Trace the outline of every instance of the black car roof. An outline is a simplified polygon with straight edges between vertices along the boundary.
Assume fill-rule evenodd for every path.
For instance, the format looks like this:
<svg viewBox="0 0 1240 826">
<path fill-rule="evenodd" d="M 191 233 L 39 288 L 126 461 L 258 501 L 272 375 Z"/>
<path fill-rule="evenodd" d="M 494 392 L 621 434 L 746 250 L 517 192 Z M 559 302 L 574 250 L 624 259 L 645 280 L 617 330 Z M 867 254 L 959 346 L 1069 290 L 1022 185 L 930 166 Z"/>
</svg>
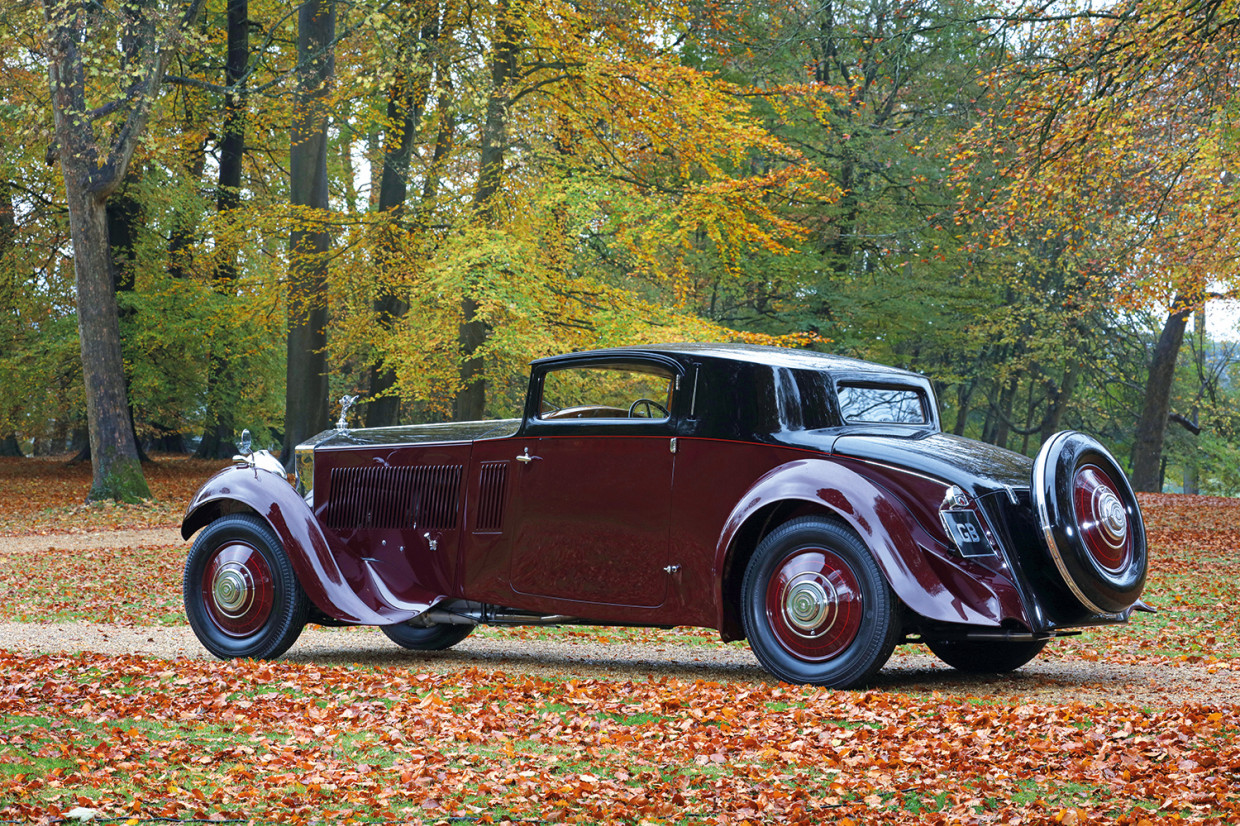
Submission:
<svg viewBox="0 0 1240 826">
<path fill-rule="evenodd" d="M 539 365 L 571 361 L 583 357 L 594 357 L 612 354 L 619 356 L 648 353 L 674 357 L 682 361 L 690 359 L 719 359 L 764 364 L 769 366 L 822 371 L 838 371 L 880 373 L 896 376 L 921 376 L 914 372 L 853 358 L 807 350 L 734 343 L 668 343 L 670 344 L 638 345 L 570 353 L 533 360 L 532 364 Z"/>
</svg>

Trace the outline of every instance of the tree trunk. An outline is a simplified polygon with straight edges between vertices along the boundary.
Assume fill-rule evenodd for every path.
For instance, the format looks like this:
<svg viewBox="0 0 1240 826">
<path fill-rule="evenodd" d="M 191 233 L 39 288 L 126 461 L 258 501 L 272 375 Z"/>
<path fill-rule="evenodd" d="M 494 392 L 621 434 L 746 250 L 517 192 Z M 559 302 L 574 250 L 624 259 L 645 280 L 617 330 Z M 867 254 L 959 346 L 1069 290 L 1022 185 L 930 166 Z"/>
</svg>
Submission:
<svg viewBox="0 0 1240 826">
<path fill-rule="evenodd" d="M 488 100 L 486 119 L 481 136 L 479 175 L 474 196 L 474 203 L 477 219 L 486 226 L 494 223 L 496 212 L 495 200 L 502 181 L 507 145 L 507 125 L 510 85 L 516 77 L 518 48 L 516 41 L 517 33 L 507 0 L 499 0 L 496 12 L 500 27 L 491 60 L 491 88 Z M 455 417 L 457 421 L 481 420 L 485 416 L 486 392 L 483 356 L 478 352 L 490 334 L 488 323 L 478 316 L 479 305 L 472 291 L 472 285 L 467 285 L 468 292 L 462 300 L 462 323 L 459 328 L 458 343 L 462 358 L 460 373 L 460 388 L 455 400 Z"/>
<path fill-rule="evenodd" d="M 50 455 L 65 452 L 76 454 L 70 459 L 69 464 L 82 461 L 90 461 L 90 450 L 89 427 L 75 426 L 68 434 L 61 432 L 53 442 L 54 448 L 47 453 Z"/>
<path fill-rule="evenodd" d="M 1079 376 L 1080 366 L 1077 362 L 1071 362 L 1065 367 L 1064 376 L 1060 384 L 1056 387 L 1048 381 L 1048 405 L 1047 412 L 1043 421 L 1040 435 L 1041 443 L 1045 443 L 1057 432 L 1061 429 L 1064 412 L 1073 393 Z"/>
<path fill-rule="evenodd" d="M 16 300 L 18 292 L 18 277 L 14 259 L 9 258 L 16 250 L 17 227 L 9 183 L 6 179 L 0 178 L 0 306 L 17 307 Z M 14 432 L 0 440 L 0 456 L 19 457 L 23 455 Z M 4 150 L 0 146 L 0 162 L 3 161 Z M 15 411 L 20 417 L 21 408 L 17 407 Z"/>
<path fill-rule="evenodd" d="M 1200 423 L 1200 410 L 1195 400 L 1188 415 L 1188 423 L 1181 421 L 1187 432 L 1188 446 L 1185 451 L 1183 493 L 1195 495 L 1200 494 L 1200 476 L 1201 454 L 1199 445 Z M 1206 330 L 1205 307 L 1203 303 L 1194 314 L 1195 365 L 1198 378 L 1204 386 L 1206 380 L 1205 360 L 1206 350 Z"/>
<path fill-rule="evenodd" d="M 71 233 L 73 241 L 78 324 L 85 389 L 93 478 L 88 500 L 112 499 L 131 502 L 151 497 L 142 471 L 126 393 L 118 312 L 107 230 L 105 201 L 95 197 L 83 187 L 81 177 L 70 174 L 70 162 L 64 164 Z"/>
<path fill-rule="evenodd" d="M 328 426 L 327 323 L 327 256 L 330 240 L 315 211 L 328 210 L 327 151 L 327 98 L 334 73 L 333 46 L 336 10 L 334 0 L 309 0 L 299 9 L 298 56 L 299 61 L 298 82 L 290 149 L 290 200 L 295 209 L 295 226 L 289 240 L 290 272 L 288 295 L 288 321 L 285 430 L 282 457 L 286 467 L 293 467 L 295 446 Z"/>
<path fill-rule="evenodd" d="M 151 496 L 140 466 L 125 387 L 117 306 L 106 220 L 106 202 L 125 176 L 160 89 L 168 63 L 176 53 L 175 39 L 197 19 L 205 0 L 190 0 L 181 7 L 183 13 L 166 42 L 159 39 L 155 15 L 146 3 L 126 4 L 107 10 L 122 31 L 117 67 L 133 81 L 107 128 L 96 134 L 85 58 L 79 46 L 89 37 L 107 37 L 107 33 L 90 29 L 97 20 L 84 3 L 43 0 L 47 36 L 46 53 L 58 156 L 62 167 L 74 254 L 77 310 L 93 471 L 89 501 L 104 498 L 132 501 Z"/>
<path fill-rule="evenodd" d="M 1161 461 L 1175 369 L 1188 318 L 1194 309 L 1181 297 L 1177 296 L 1153 352 L 1141 416 L 1137 424 L 1132 453 L 1132 485 L 1136 491 L 1161 492 Z"/>
<path fill-rule="evenodd" d="M 225 67 L 225 85 L 233 90 L 226 94 L 223 134 L 220 141 L 216 207 L 222 223 L 228 222 L 230 212 L 239 207 L 245 147 L 246 97 L 244 89 L 238 89 L 249 63 L 249 37 L 248 0 L 227 0 L 227 57 Z M 213 340 L 211 344 L 206 388 L 207 406 L 204 430 L 196 457 L 216 459 L 227 458 L 238 451 L 234 443 L 235 423 L 233 412 L 234 397 L 231 391 L 235 384 L 227 346 Z M 214 291 L 223 295 L 231 294 L 236 277 L 236 247 L 230 243 L 227 249 L 221 251 L 214 281 Z"/>
<path fill-rule="evenodd" d="M 135 271 L 137 235 L 142 219 L 141 204 L 122 187 L 105 202 L 105 222 L 109 251 L 108 260 L 115 294 L 133 291 L 135 284 Z M 140 463 L 146 463 L 150 461 L 137 436 L 132 404 L 128 404 L 129 425 L 132 433 L 134 448 Z M 93 461 L 89 431 L 68 464 Z M 118 299 L 116 306 L 118 329 L 121 325 L 129 327 L 132 317 L 132 308 L 123 308 Z M 123 376 L 125 398 L 129 399 L 129 387 L 128 376 Z M 123 343 L 123 331 L 120 338 Z"/>
<path fill-rule="evenodd" d="M 1018 384 L 1017 379 L 1012 378 L 1002 387 L 997 405 L 993 409 L 994 415 L 992 432 L 989 441 L 1000 447 L 1007 448 L 1011 427 L 1011 416 Z"/>
<path fill-rule="evenodd" d="M 384 148 L 377 209 L 384 223 L 379 228 L 385 237 L 380 239 L 376 249 L 376 265 L 384 274 L 392 265 L 392 240 L 402 232 L 401 221 L 407 195 L 407 179 L 414 137 L 427 99 L 427 87 L 424 81 L 414 88 L 403 75 L 389 93 L 387 112 L 389 131 L 382 143 Z M 400 399 L 393 391 L 397 381 L 394 371 L 382 361 L 369 368 L 369 403 L 366 410 L 365 424 L 369 427 L 391 426 L 398 423 Z M 408 302 L 391 291 L 386 279 L 381 279 L 380 289 L 384 291 L 373 303 L 379 326 L 388 334 L 408 311 Z"/>
<path fill-rule="evenodd" d="M 1183 493 L 1193 495 L 1199 494 L 1199 471 L 1194 441 L 1193 453 L 1186 461 L 1183 472 Z"/>
<path fill-rule="evenodd" d="M 952 432 L 954 435 L 963 436 L 968 420 L 971 411 L 969 398 L 962 393 L 958 393 L 958 404 L 956 420 Z"/>
<path fill-rule="evenodd" d="M 137 251 L 139 230 L 145 218 L 142 205 L 130 190 L 130 183 L 124 183 L 106 202 L 107 226 L 114 285 L 118 298 L 118 321 L 120 325 L 123 357 L 126 332 L 133 329 L 135 310 L 120 300 L 121 295 L 133 293 L 136 287 Z M 134 430 L 134 442 L 140 462 L 147 463 L 150 459 L 143 449 L 136 431 L 136 415 L 131 401 L 129 409 L 131 424 Z M 129 398 L 129 376 L 125 375 L 125 397 Z M 82 460 L 90 460 L 88 449 Z"/>
<path fill-rule="evenodd" d="M 0 178 L 0 257 L 6 257 L 15 244 L 17 236 L 17 227 L 12 197 L 12 188 L 10 182 L 6 179 Z M 0 145 L 0 165 L 4 160 L 4 149 Z"/>
<path fill-rule="evenodd" d="M 15 458 L 24 456 L 15 433 L 10 433 L 0 441 L 0 457 L 6 457 Z"/>
</svg>

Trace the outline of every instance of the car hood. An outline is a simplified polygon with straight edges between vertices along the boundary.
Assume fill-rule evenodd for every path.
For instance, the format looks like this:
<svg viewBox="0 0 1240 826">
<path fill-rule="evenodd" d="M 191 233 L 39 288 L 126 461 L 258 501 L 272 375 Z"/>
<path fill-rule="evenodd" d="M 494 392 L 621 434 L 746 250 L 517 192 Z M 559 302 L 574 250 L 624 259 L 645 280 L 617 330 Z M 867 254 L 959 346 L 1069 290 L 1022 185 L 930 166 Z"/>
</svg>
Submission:
<svg viewBox="0 0 1240 826">
<path fill-rule="evenodd" d="M 908 469 L 955 484 L 976 495 L 1009 488 L 1019 490 L 1029 489 L 1033 461 L 1024 455 L 982 442 L 949 434 L 920 432 L 899 435 L 889 432 L 845 432 L 836 438 L 831 447 L 832 453 Z"/>
<path fill-rule="evenodd" d="M 520 424 L 519 419 L 504 419 L 469 422 L 411 425 L 377 428 L 363 428 L 342 430 L 334 429 L 321 432 L 301 446 L 336 447 L 369 446 L 472 441 L 489 438 L 497 438 L 515 435 Z"/>
</svg>

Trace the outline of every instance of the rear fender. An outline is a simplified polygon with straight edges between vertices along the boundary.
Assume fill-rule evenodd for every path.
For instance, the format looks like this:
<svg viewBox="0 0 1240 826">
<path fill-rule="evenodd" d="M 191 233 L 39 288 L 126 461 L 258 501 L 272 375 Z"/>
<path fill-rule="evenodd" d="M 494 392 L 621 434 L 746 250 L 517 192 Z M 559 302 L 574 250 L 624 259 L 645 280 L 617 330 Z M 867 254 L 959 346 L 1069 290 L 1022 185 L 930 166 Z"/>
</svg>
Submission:
<svg viewBox="0 0 1240 826">
<path fill-rule="evenodd" d="M 927 619 L 994 627 L 1009 617 L 1027 622 L 1018 594 L 1005 584 L 968 572 L 953 557 L 927 548 L 936 545 L 901 501 L 854 471 L 828 460 L 806 459 L 783 464 L 767 473 L 742 496 L 728 519 L 717 546 L 715 571 L 728 571 L 734 558 L 752 551 L 734 540 L 749 520 L 766 518 L 759 512 L 776 503 L 798 502 L 825 509 L 852 528 L 870 551 L 894 592 L 907 607 Z M 722 576 L 717 594 L 719 628 L 733 627 L 731 614 L 737 610 L 724 595 Z"/>
<path fill-rule="evenodd" d="M 386 604 L 373 596 L 384 590 L 367 567 L 360 568 L 354 584 L 342 571 L 337 560 L 344 559 L 341 543 L 323 531 L 310 508 L 283 476 L 248 465 L 238 464 L 220 471 L 203 485 L 190 502 L 180 532 L 186 541 L 197 531 L 218 517 L 229 513 L 252 512 L 267 522 L 278 536 L 308 597 L 327 616 L 346 623 L 383 625 L 407 620 L 429 607 L 431 599 L 424 605 L 403 604 L 400 608 Z M 371 605 L 361 598 L 359 591 L 363 589 L 372 595 Z"/>
</svg>

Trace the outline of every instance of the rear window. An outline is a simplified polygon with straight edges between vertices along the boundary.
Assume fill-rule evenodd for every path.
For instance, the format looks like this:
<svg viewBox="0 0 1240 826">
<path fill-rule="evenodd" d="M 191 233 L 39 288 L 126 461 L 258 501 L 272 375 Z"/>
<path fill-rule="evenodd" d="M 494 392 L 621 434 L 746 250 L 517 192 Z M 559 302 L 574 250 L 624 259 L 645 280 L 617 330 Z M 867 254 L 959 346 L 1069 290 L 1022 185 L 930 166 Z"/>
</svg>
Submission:
<svg viewBox="0 0 1240 826">
<path fill-rule="evenodd" d="M 928 409 L 923 391 L 917 388 L 841 384 L 837 389 L 842 418 L 847 423 L 919 424 L 929 424 Z"/>
</svg>

